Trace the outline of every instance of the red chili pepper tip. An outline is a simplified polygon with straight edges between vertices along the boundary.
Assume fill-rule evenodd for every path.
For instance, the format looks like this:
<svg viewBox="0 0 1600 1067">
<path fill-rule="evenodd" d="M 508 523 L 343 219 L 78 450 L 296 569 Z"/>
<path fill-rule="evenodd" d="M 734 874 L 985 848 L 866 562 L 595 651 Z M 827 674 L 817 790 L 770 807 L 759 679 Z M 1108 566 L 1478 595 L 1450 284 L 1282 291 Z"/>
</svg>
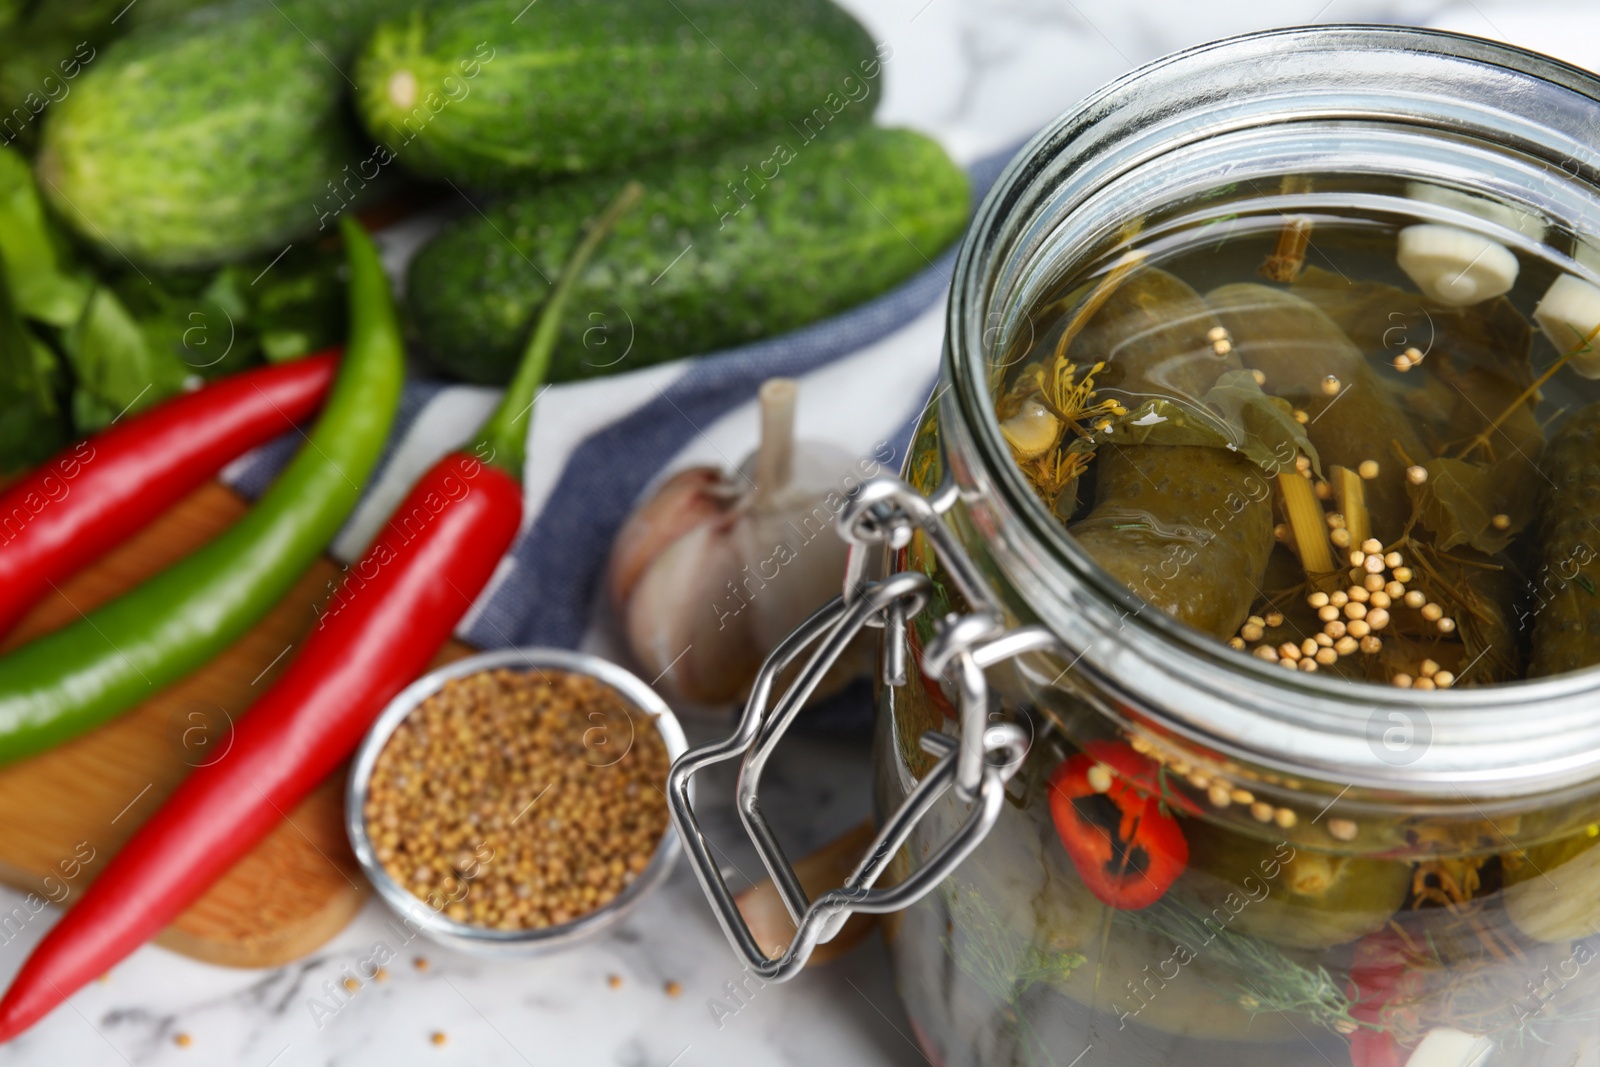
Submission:
<svg viewBox="0 0 1600 1067">
<path fill-rule="evenodd" d="M 1050 778 L 1050 807 L 1055 828 L 1080 877 L 1095 896 L 1105 904 L 1124 910 L 1136 910 L 1155 904 L 1182 873 L 1188 862 L 1188 846 L 1177 820 L 1163 805 L 1159 790 L 1159 765 L 1119 741 L 1096 741 L 1058 766 Z"/>
</svg>

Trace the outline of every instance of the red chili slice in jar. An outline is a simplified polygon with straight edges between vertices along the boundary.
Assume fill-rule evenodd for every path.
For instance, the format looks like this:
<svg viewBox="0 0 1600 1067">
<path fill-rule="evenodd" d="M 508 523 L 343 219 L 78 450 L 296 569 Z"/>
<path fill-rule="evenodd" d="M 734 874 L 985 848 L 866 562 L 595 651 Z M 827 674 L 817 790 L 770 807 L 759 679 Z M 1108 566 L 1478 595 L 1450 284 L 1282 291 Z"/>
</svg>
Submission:
<svg viewBox="0 0 1600 1067">
<path fill-rule="evenodd" d="M 1050 805 L 1053 822 L 1063 845 L 1085 885 L 1103 903 L 1122 910 L 1139 910 L 1157 902 L 1188 865 L 1188 847 L 1178 822 L 1154 791 L 1160 767 L 1121 741 L 1097 741 L 1058 766 L 1050 778 Z"/>
<path fill-rule="evenodd" d="M 1350 1017 L 1364 1026 L 1351 1035 L 1351 1067 L 1402 1067 L 1410 1057 L 1410 1050 L 1401 1047 L 1392 1032 L 1397 1023 L 1414 1033 L 1420 1022 L 1411 1006 L 1423 1002 L 1427 993 L 1425 973 L 1439 968 L 1439 961 L 1425 959 L 1393 928 L 1384 928 L 1358 941 L 1349 969 L 1346 993 L 1351 1002 Z"/>
</svg>

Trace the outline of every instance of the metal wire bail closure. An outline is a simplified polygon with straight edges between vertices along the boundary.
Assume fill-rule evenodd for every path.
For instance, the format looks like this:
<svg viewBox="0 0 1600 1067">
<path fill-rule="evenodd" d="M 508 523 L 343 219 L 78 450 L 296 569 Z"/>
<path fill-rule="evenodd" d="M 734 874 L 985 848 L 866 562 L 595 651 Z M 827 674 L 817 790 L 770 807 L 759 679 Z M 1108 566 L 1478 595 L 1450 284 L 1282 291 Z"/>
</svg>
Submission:
<svg viewBox="0 0 1600 1067">
<path fill-rule="evenodd" d="M 900 479 L 885 476 L 864 483 L 836 519 L 836 532 L 852 546 L 843 592 L 811 616 L 777 646 L 762 665 L 734 735 L 687 751 L 671 768 L 667 793 L 671 814 L 691 864 L 730 943 L 752 972 L 765 980 L 784 981 L 800 972 L 816 946 L 833 938 L 852 913 L 889 913 L 911 905 L 937 886 L 982 842 L 999 816 L 1006 786 L 1027 753 L 1028 736 L 1014 724 L 990 724 L 986 667 L 1025 652 L 1062 650 L 1059 640 L 1039 626 L 1007 630 L 1000 608 L 978 571 L 940 518 L 958 498 L 951 482 L 926 499 Z M 919 571 L 898 571 L 878 580 L 866 580 L 872 560 L 885 547 L 899 549 L 919 530 L 925 534 L 953 583 L 974 611 L 940 619 L 922 657 L 925 674 L 949 680 L 959 695 L 960 735 L 929 730 L 919 740 L 920 747 L 939 760 L 887 821 L 844 885 L 810 901 L 760 810 L 759 783 L 770 753 L 830 667 L 866 626 L 884 628 L 880 660 L 884 685 L 906 684 L 906 623 L 927 607 L 933 582 Z M 798 930 L 792 943 L 774 958 L 756 943 L 702 835 L 688 792 L 693 775 L 710 765 L 742 757 L 736 800 L 741 820 Z M 906 880 L 888 889 L 873 886 L 926 812 L 951 788 L 970 809 L 961 826 Z M 780 695 L 774 693 L 776 678 L 804 656 L 806 660 Z"/>
</svg>

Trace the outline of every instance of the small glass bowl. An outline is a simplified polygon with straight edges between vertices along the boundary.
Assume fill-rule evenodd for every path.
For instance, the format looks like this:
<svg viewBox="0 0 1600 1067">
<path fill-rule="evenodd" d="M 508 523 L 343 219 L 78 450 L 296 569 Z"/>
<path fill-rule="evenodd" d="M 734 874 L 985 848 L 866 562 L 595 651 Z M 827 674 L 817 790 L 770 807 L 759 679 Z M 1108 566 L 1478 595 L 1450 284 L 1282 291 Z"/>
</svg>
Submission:
<svg viewBox="0 0 1600 1067">
<path fill-rule="evenodd" d="M 644 871 L 611 901 L 566 923 L 537 929 L 501 930 L 453 921 L 396 883 L 376 857 L 364 814 L 372 774 L 378 757 L 396 728 L 413 710 L 452 679 L 501 668 L 548 669 L 586 675 L 614 689 L 630 705 L 653 718 L 670 759 L 675 760 L 688 749 L 684 733 L 669 707 L 647 684 L 628 671 L 597 656 L 556 648 L 501 649 L 465 658 L 425 674 L 396 696 L 377 719 L 356 753 L 346 791 L 346 829 L 357 860 L 382 899 L 412 927 L 435 942 L 477 955 L 535 955 L 571 946 L 592 937 L 611 926 L 665 879 L 681 850 L 676 830 L 669 825 Z"/>
</svg>

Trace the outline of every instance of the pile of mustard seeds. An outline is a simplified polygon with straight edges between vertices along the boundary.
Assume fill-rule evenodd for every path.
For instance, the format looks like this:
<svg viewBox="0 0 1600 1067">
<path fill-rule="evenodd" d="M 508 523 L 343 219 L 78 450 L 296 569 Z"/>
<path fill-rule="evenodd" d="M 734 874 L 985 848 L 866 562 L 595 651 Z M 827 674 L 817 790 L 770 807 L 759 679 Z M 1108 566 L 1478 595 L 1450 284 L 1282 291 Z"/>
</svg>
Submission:
<svg viewBox="0 0 1600 1067">
<path fill-rule="evenodd" d="M 375 763 L 364 813 L 378 861 L 398 884 L 454 921 L 504 930 L 540 928 L 569 922 L 611 901 L 646 868 L 669 824 L 664 790 L 670 759 L 654 720 L 594 677 L 555 670 L 495 669 L 453 679 L 419 705 L 393 733 Z"/>
</svg>

